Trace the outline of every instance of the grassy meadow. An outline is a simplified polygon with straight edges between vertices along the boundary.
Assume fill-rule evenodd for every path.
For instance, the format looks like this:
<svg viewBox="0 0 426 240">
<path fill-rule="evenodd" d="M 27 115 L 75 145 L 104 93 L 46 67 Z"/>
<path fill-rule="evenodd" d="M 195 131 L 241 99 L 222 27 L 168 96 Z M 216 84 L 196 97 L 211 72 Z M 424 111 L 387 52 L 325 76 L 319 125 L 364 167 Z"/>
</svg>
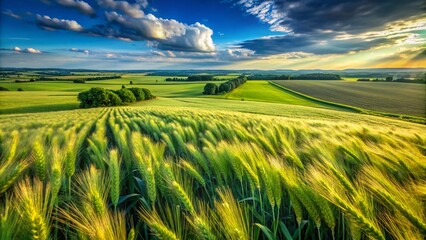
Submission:
<svg viewBox="0 0 426 240">
<path fill-rule="evenodd" d="M 166 76 L 147 76 L 140 74 L 123 74 L 122 78 L 94 81 L 79 84 L 66 81 L 15 83 L 9 78 L 0 80 L 0 85 L 11 90 L 0 92 L 0 239 L 116 239 L 120 240 L 155 239 L 307 240 L 314 239 L 424 239 L 426 232 L 426 125 L 358 113 L 350 109 L 370 104 L 380 107 L 383 102 L 419 113 L 422 85 L 398 83 L 369 83 L 334 81 L 285 81 L 285 87 L 308 95 L 348 106 L 322 102 L 287 91 L 266 81 L 248 81 L 228 94 L 208 96 L 202 94 L 205 82 L 165 82 Z M 93 87 L 120 89 L 122 85 L 148 88 L 158 98 L 120 107 L 78 109 L 77 94 Z M 389 101 L 388 94 L 395 94 L 395 99 Z M 36 73 L 26 72 L 29 80 Z M 235 75 L 220 76 L 225 80 Z"/>
<path fill-rule="evenodd" d="M 321 107 L 321 105 L 301 98 L 287 92 L 281 90 L 271 85 L 266 81 L 253 80 L 249 81 L 231 92 L 220 96 L 222 98 L 230 99 L 235 100 L 245 100 L 254 101 L 269 102 L 289 104 L 296 105 L 300 105 L 314 107 Z"/>
</svg>

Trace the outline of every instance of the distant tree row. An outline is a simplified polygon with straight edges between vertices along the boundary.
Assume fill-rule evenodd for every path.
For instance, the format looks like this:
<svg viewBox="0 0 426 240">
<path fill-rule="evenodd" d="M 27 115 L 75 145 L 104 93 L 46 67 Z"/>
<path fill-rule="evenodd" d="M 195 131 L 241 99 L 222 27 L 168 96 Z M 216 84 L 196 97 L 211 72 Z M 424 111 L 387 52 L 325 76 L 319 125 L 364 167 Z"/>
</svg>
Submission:
<svg viewBox="0 0 426 240">
<path fill-rule="evenodd" d="M 272 75 L 258 74 L 254 74 L 256 75 L 251 75 L 246 78 L 249 80 L 289 80 L 290 78 L 290 76 L 288 75 Z"/>
<path fill-rule="evenodd" d="M 341 79 L 339 75 L 335 74 L 317 73 L 313 73 L 311 74 L 305 74 L 293 76 L 287 75 L 279 75 L 261 74 L 257 74 L 251 75 L 246 78 L 249 80 L 339 80 Z"/>
<path fill-rule="evenodd" d="M 370 82 L 368 81 L 375 82 L 397 82 L 414 83 L 426 83 L 426 78 L 422 79 L 412 79 L 400 78 L 394 79 L 393 77 L 389 76 L 384 79 L 380 79 L 376 78 L 377 79 L 361 78 L 356 81 L 363 82 Z"/>
<path fill-rule="evenodd" d="M 340 76 L 336 74 L 318 73 L 314 73 L 312 74 L 304 74 L 296 76 L 292 76 L 291 75 L 290 80 L 341 80 L 341 78 Z"/>
<path fill-rule="evenodd" d="M 215 76 L 211 75 L 207 75 L 203 74 L 205 75 L 191 75 L 186 78 L 176 78 L 178 77 L 170 78 L 166 78 L 166 81 L 211 81 L 215 80 Z"/>
<path fill-rule="evenodd" d="M 90 81 L 103 80 L 118 79 L 122 77 L 119 75 L 113 75 L 115 76 L 111 76 L 93 77 L 86 78 L 74 79 L 77 80 Z M 32 79 L 30 80 L 41 81 L 68 81 L 71 79 L 57 78 L 51 78 L 45 77 L 41 77 L 36 79 Z"/>
<path fill-rule="evenodd" d="M 208 95 L 213 95 L 222 94 L 230 92 L 234 89 L 245 83 L 247 80 L 248 79 L 244 76 L 240 76 L 240 77 L 233 79 L 221 84 L 218 86 L 214 83 L 208 83 L 205 85 L 203 94 Z"/>
<path fill-rule="evenodd" d="M 141 88 L 123 88 L 115 91 L 97 87 L 84 92 L 78 93 L 78 99 L 80 102 L 80 108 L 102 107 L 111 106 L 118 106 L 139 101 L 155 98 L 152 94 L 149 89 Z"/>
<path fill-rule="evenodd" d="M 187 78 L 180 78 L 175 77 L 171 78 L 166 78 L 165 81 L 187 81 Z"/>
<path fill-rule="evenodd" d="M 9 91 L 9 89 L 4 87 L 0 86 L 0 91 Z M 18 88 L 17 91 L 25 91 L 21 88 Z"/>
</svg>

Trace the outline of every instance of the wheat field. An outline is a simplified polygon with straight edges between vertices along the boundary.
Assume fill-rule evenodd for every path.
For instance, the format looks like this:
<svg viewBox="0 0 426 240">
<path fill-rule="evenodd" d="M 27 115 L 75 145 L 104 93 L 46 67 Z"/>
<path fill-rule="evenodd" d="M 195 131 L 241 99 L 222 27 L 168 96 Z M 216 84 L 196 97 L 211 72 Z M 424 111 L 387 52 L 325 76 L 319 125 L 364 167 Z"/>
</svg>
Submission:
<svg viewBox="0 0 426 240">
<path fill-rule="evenodd" d="M 16 115 L 0 119 L 0 239 L 232 239 L 423 239 L 426 233 L 426 130 L 422 125 L 374 125 L 322 120 L 295 119 L 235 112 L 157 107 L 153 108 L 127 107 L 82 110 L 52 113 Z"/>
</svg>

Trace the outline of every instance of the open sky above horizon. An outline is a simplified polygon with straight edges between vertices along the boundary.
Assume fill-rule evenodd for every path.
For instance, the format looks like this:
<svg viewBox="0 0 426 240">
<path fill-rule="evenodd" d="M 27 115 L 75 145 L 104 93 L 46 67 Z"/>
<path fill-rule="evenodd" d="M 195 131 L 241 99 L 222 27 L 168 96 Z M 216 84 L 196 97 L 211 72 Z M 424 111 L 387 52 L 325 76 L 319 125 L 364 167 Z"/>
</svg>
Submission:
<svg viewBox="0 0 426 240">
<path fill-rule="evenodd" d="M 422 0 L 401 1 L 397 0 L 218 0 L 130 0 L 126 1 L 104 0 L 2 0 L 1 4 L 0 41 L 0 67 L 9 67 L 108 69 L 112 70 L 139 69 L 319 69 L 426 67 L 426 2 Z"/>
</svg>

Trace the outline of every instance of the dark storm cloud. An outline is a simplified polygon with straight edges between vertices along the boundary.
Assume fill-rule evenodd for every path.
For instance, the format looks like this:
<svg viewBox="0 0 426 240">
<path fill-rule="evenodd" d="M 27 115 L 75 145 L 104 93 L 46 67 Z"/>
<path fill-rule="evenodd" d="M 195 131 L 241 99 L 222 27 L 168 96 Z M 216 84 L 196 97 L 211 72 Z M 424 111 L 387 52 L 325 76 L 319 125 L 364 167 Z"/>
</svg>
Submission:
<svg viewBox="0 0 426 240">
<path fill-rule="evenodd" d="M 350 52 L 356 52 L 370 49 L 376 47 L 393 44 L 398 40 L 405 37 L 402 36 L 389 39 L 387 38 L 381 38 L 373 40 L 357 39 L 358 38 L 353 39 L 339 40 L 332 39 L 333 34 L 329 33 L 324 34 L 310 35 L 295 35 L 291 34 L 283 36 L 275 36 L 267 37 L 245 41 L 239 44 L 240 48 L 252 50 L 256 52 L 256 55 L 267 55 L 280 54 L 294 52 L 302 52 L 316 54 L 344 54 Z"/>
<path fill-rule="evenodd" d="M 277 25 L 295 33 L 301 34 L 329 30 L 336 32 L 344 32 L 352 34 L 358 34 L 363 32 L 376 30 L 393 21 L 404 20 L 413 17 L 425 16 L 426 6 L 426 1 L 422 0 L 409 0 L 407 1 L 399 0 L 311 0 L 241 0 L 236 3 L 242 5 L 247 12 L 256 16 L 263 21 Z"/>
<path fill-rule="evenodd" d="M 407 33 L 397 36 L 385 36 L 381 34 L 374 34 L 367 38 L 360 35 L 376 31 L 378 32 L 405 24 L 404 20 L 414 20 L 426 17 L 426 0 L 412 0 L 408 1 L 394 0 L 316 0 L 241 0 L 236 3 L 240 5 L 249 13 L 256 16 L 262 21 L 271 25 L 271 30 L 287 32 L 287 35 L 268 37 L 244 41 L 237 45 L 241 48 L 248 49 L 255 51 L 257 55 L 269 55 L 296 52 L 303 52 L 315 54 L 341 54 L 360 51 L 396 43 L 397 40 L 408 37 Z M 389 23 L 394 23 L 391 27 Z"/>
</svg>

